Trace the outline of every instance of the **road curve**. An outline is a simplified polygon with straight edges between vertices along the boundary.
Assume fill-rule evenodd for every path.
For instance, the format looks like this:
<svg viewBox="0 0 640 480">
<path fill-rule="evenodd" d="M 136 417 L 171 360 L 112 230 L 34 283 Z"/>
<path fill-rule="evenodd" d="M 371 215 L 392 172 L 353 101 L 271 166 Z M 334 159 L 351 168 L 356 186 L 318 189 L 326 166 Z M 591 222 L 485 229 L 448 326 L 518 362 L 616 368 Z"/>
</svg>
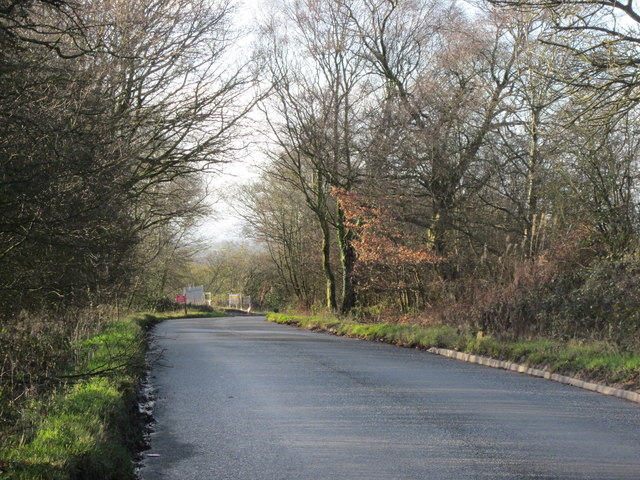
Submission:
<svg viewBox="0 0 640 480">
<path fill-rule="evenodd" d="M 166 321 L 156 327 L 157 348 L 163 351 L 163 359 L 152 368 L 152 382 L 156 390 L 156 428 L 141 471 L 141 479 L 202 480 L 350 480 L 403 479 L 421 480 L 510 479 L 640 480 L 640 407 L 634 404 L 541 379 L 465 363 L 414 350 L 319 334 L 264 322 L 260 316 Z"/>
</svg>

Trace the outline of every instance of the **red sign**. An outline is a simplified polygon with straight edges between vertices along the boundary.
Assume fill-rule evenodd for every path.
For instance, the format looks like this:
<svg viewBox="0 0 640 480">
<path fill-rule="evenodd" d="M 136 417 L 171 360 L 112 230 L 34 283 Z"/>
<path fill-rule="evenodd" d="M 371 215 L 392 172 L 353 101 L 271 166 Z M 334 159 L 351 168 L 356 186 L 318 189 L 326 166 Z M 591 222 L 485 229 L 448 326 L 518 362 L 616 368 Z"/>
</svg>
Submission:
<svg viewBox="0 0 640 480">
<path fill-rule="evenodd" d="M 186 296 L 184 295 L 176 295 L 176 302 L 179 303 L 186 303 Z"/>
</svg>

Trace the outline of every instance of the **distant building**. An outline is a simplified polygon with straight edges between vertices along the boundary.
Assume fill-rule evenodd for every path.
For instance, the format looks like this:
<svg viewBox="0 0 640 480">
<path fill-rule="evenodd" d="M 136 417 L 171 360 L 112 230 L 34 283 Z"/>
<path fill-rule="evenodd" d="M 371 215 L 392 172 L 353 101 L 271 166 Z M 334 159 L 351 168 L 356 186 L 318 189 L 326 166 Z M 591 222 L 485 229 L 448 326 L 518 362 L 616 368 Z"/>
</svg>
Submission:
<svg viewBox="0 0 640 480">
<path fill-rule="evenodd" d="M 207 304 L 204 288 L 204 286 L 199 286 L 184 287 L 184 294 L 186 297 L 186 303 L 196 305 L 203 305 Z"/>
</svg>

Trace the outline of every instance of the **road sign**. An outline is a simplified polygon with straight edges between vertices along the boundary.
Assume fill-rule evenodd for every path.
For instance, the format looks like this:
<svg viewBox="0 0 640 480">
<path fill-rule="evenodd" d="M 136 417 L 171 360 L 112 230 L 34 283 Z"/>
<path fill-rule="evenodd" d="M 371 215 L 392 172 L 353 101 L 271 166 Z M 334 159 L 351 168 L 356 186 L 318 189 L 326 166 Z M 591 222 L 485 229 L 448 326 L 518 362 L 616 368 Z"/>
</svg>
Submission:
<svg viewBox="0 0 640 480">
<path fill-rule="evenodd" d="M 229 307 L 232 308 L 240 308 L 241 295 L 239 294 L 229 294 Z"/>
<path fill-rule="evenodd" d="M 185 303 L 186 305 L 186 295 L 176 295 L 176 302 L 179 303 Z"/>
</svg>

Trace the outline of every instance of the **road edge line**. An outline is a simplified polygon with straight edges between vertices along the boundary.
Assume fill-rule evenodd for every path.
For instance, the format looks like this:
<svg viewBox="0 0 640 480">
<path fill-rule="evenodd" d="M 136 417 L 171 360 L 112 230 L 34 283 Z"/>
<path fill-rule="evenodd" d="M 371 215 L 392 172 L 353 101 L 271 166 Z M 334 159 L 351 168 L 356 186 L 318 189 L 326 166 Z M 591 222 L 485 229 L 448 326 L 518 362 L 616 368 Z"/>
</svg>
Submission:
<svg viewBox="0 0 640 480">
<path fill-rule="evenodd" d="M 528 375 L 542 378 L 603 394 L 612 396 L 640 404 L 640 394 L 635 392 L 630 391 L 595 383 L 585 381 L 575 378 L 552 373 L 548 371 L 529 367 L 521 364 L 498 360 L 488 357 L 460 352 L 453 350 L 433 347 L 426 350 L 427 352 L 470 363 L 522 373 Z"/>
</svg>

